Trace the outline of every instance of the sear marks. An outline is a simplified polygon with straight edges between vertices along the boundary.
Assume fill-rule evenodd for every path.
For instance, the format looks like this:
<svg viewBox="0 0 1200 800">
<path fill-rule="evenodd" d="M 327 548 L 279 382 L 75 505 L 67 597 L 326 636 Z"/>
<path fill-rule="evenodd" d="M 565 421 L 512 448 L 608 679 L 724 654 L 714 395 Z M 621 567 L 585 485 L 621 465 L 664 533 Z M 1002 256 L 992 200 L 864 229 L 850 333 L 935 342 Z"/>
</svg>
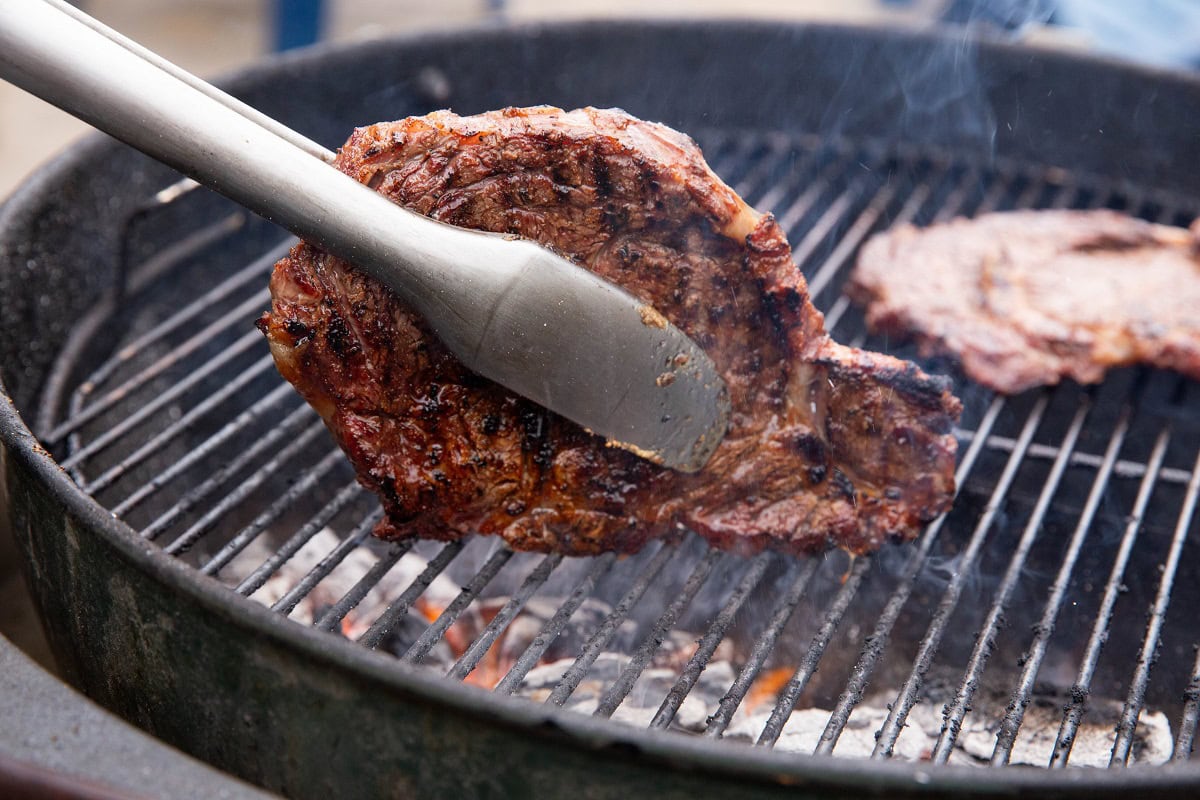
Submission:
<svg viewBox="0 0 1200 800">
<path fill-rule="evenodd" d="M 960 408 L 947 383 L 894 358 L 841 346 L 829 339 L 775 219 L 753 211 L 711 172 L 694 143 L 681 133 L 610 110 L 537 107 L 461 117 L 445 112 L 357 129 L 339 153 L 337 168 L 400 204 L 448 223 L 533 238 L 627 289 L 706 348 L 727 382 L 733 408 L 728 434 L 703 472 L 687 475 L 653 465 L 466 371 L 429 332 L 423 322 L 378 283 L 318 248 L 302 243 L 276 265 L 271 282 L 273 307 L 261 320 L 280 371 L 320 413 L 367 486 L 378 494 L 388 515 L 377 531 L 382 537 L 418 536 L 452 539 L 476 532 L 499 535 L 514 549 L 582 554 L 637 551 L 649 539 L 692 528 L 720 547 L 749 552 L 768 547 L 790 552 L 817 552 L 834 545 L 860 554 L 877 548 L 889 537 L 907 539 L 952 502 L 955 442 L 950 432 Z"/>
</svg>

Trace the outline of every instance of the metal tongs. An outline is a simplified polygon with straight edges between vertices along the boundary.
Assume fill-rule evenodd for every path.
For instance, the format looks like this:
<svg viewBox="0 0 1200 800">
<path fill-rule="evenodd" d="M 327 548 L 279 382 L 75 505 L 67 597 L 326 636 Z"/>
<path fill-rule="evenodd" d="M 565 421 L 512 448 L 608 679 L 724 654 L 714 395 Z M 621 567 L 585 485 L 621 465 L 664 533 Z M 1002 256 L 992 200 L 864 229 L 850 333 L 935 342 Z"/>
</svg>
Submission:
<svg viewBox="0 0 1200 800">
<path fill-rule="evenodd" d="M 466 366 L 623 447 L 663 465 L 691 473 L 704 466 L 724 435 L 730 405 L 725 386 L 708 355 L 658 313 L 624 291 L 532 242 L 448 226 L 405 210 L 330 166 L 335 154 L 157 56 L 60 0 L 0 2 L 0 77 L 52 103 L 352 263 L 385 284 L 426 318 L 441 339 Z"/>
</svg>

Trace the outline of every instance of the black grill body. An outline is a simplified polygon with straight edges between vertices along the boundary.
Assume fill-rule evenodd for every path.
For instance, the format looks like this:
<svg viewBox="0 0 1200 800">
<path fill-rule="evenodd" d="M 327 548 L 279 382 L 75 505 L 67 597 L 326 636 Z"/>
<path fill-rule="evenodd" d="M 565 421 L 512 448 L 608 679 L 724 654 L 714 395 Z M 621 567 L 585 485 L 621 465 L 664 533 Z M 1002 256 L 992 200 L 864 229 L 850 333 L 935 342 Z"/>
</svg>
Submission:
<svg viewBox="0 0 1200 800">
<path fill-rule="evenodd" d="M 851 562 L 841 553 L 810 560 L 722 555 L 689 538 L 620 561 L 516 555 L 491 543 L 377 545 L 366 536 L 378 514 L 314 417 L 275 374 L 251 321 L 266 305 L 265 276 L 288 241 L 279 231 L 207 193 L 155 198 L 177 175 L 98 137 L 70 152 L 33 179 L 0 211 L 0 374 L 10 401 L 0 407 L 8 513 L 56 653 L 70 679 L 113 710 L 199 757 L 289 796 L 408 796 L 455 791 L 466 796 L 776 796 L 973 796 L 1029 790 L 1060 796 L 1137 791 L 1195 796 L 1200 770 L 1190 759 L 1197 714 L 1195 501 L 1200 493 L 1198 387 L 1168 373 L 1124 369 L 1096 388 L 1070 386 L 1004 399 L 957 380 L 963 400 L 957 506 L 913 543 Z M 1184 226 L 1200 211 L 1200 80 L 965 37 L 961 32 L 901 33 L 821 26 L 607 23 L 477 31 L 312 51 L 263 64 L 229 83 L 244 100 L 332 147 L 355 125 L 448 107 L 465 114 L 507 105 L 616 106 L 694 134 L 716 171 L 758 208 L 777 213 L 836 339 L 909 355 L 902 345 L 870 338 L 839 290 L 862 240 L 887 226 L 1019 207 L 1109 207 Z M 516 655 L 492 692 L 463 684 L 536 597 L 555 598 L 538 640 Z M 589 598 L 605 602 L 541 704 L 511 696 Z M 671 730 L 724 643 L 736 668 L 698 735 Z M 347 592 L 311 609 L 311 626 L 284 620 L 355 552 L 371 565 Z M 363 625 L 356 644 L 336 636 L 372 590 L 416 558 L 421 566 Z M 1042 770 L 1010 766 L 1032 714 L 1055 707 Z M 1055 769 L 1079 763 L 1077 738 L 1099 715 L 1108 729 L 1104 762 L 1127 770 Z M 918 761 L 902 760 L 906 726 L 932 704 L 945 721 Z M 338 543 L 267 599 L 262 594 L 308 542 L 330 530 Z M 446 664 L 436 660 L 450 630 L 497 596 L 496 612 Z M 678 631 L 694 635 L 664 689 L 650 687 L 662 642 Z M 823 723 L 804 753 L 785 748 L 789 719 L 816 709 Z M 1168 763 L 1144 764 L 1149 714 L 1169 722 Z M 844 757 L 860 716 L 873 703 L 884 709 L 862 757 Z M 409 638 L 399 635 L 441 578 L 457 587 Z M 601 683 L 589 715 L 563 710 L 589 681 Z M 649 721 L 622 721 L 621 708 L 653 693 Z M 754 702 L 764 710 L 747 743 L 733 732 Z M 988 747 L 967 753 L 962 743 L 982 724 Z M 596 678 L 611 654 L 623 657 L 611 678 Z"/>
</svg>

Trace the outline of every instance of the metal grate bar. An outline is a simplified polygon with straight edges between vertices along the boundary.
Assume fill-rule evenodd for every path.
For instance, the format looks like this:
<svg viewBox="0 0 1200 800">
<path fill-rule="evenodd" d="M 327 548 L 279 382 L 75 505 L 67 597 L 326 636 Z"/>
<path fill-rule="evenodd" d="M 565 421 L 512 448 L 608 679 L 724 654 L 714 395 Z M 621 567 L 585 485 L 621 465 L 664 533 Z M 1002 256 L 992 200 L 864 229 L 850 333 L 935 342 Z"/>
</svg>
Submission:
<svg viewBox="0 0 1200 800">
<path fill-rule="evenodd" d="M 266 582 L 282 565 L 288 561 L 338 514 L 348 505 L 362 494 L 363 488 L 355 479 L 346 485 L 327 503 L 323 504 L 316 514 L 290 537 L 268 558 L 236 587 L 236 592 L 248 596 L 263 586 Z"/>
<path fill-rule="evenodd" d="M 188 469 L 208 456 L 224 443 L 250 426 L 264 414 L 286 399 L 295 397 L 295 391 L 288 384 L 281 384 L 221 428 L 217 433 L 157 474 L 148 482 L 140 486 L 125 499 L 113 507 L 112 512 L 116 517 L 122 517 Z M 271 428 L 276 431 L 283 423 Z"/>
<path fill-rule="evenodd" d="M 829 154 L 827 148 L 818 148 L 806 152 L 788 169 L 782 180 L 773 181 L 762 195 L 755 200 L 752 207 L 770 210 L 778 206 L 785 198 L 799 187 L 806 177 L 823 169 L 829 170 L 830 164 L 821 165 L 820 160 Z M 771 170 L 761 169 L 755 171 L 763 178 L 770 177 L 775 171 L 775 167 L 782 169 L 785 161 L 792 152 L 785 150 L 775 154 L 770 161 Z M 734 190 L 749 202 L 749 197 L 747 193 L 742 192 L 742 185 L 737 185 Z M 766 168 L 768 160 L 764 159 L 762 166 Z"/>
<path fill-rule="evenodd" d="M 345 617 L 351 611 L 358 606 L 367 595 L 414 546 L 416 539 L 407 539 L 394 543 L 388 550 L 356 583 L 350 590 L 313 623 L 313 627 L 321 630 L 332 631 Z"/>
<path fill-rule="evenodd" d="M 724 555 L 721 551 L 710 549 L 695 568 L 676 597 L 661 616 L 638 649 L 633 654 L 630 662 L 601 698 L 593 715 L 609 717 L 623 701 L 662 643 L 679 616 L 690 604 L 701 587 L 708 578 L 716 564 Z"/>
<path fill-rule="evenodd" d="M 992 765 L 999 766 L 1007 764 L 1034 687 L 1034 683 L 1062 607 L 1074 568 L 1101 501 L 1106 491 L 1129 427 L 1131 412 L 1126 405 L 1110 437 L 1103 462 L 1094 479 L 1082 512 L 1050 591 L 1049 598 L 1039 622 L 1034 628 L 1034 638 L 1028 650 L 1017 687 L 1000 728 L 991 760 Z"/>
<path fill-rule="evenodd" d="M 1001 175 L 994 178 L 973 212 L 973 216 L 991 212 L 997 209 L 1005 196 L 1011 189 L 1015 180 L 1013 176 Z"/>
<path fill-rule="evenodd" d="M 992 766 L 1008 764 L 1033 686 L 1066 594 L 1068 584 L 1084 541 L 1111 475 L 1143 478 L 1148 472 L 1146 464 L 1124 461 L 1117 458 L 1129 427 L 1130 409 L 1128 405 L 1122 411 L 1103 458 L 1084 453 L 1071 453 L 1072 462 L 1090 465 L 1099 469 L 1073 535 L 1038 625 L 1034 627 L 1034 639 L 1027 652 L 1016 691 L 996 735 L 996 745 L 990 760 Z M 1166 468 L 1159 464 L 1157 480 L 1165 482 L 1187 482 L 1195 476 L 1186 471 Z M 1045 457 L 1042 452 L 1030 452 L 1034 456 Z M 1143 200 L 1136 201 L 1132 207 L 1139 207 Z"/>
<path fill-rule="evenodd" d="M 738 194 L 743 196 L 754 189 L 766 176 L 767 168 L 773 158 L 779 158 L 779 152 L 772 152 L 769 156 L 755 158 L 755 153 L 759 148 L 759 143 L 750 139 L 734 141 L 733 146 L 722 146 L 723 151 L 711 162 L 714 173 L 725 179 L 727 176 L 729 185 L 736 186 Z"/>
<path fill-rule="evenodd" d="M 1058 191 L 1049 204 L 1049 208 L 1059 209 L 1071 207 L 1077 203 L 1083 196 L 1083 191 L 1081 187 L 1065 183 L 1058 187 Z"/>
<path fill-rule="evenodd" d="M 793 250 L 793 258 L 796 264 L 802 268 L 813 255 L 820 243 L 830 236 L 838 222 L 847 215 L 856 199 L 864 193 L 865 186 L 874 178 L 868 175 L 860 177 L 845 187 L 834 200 L 826 206 L 825 210 L 806 232 L 799 243 Z M 786 227 L 783 229 L 790 232 L 790 228 Z"/>
<path fill-rule="evenodd" d="M 172 545 L 174 552 L 184 552 L 217 525 L 223 515 L 247 497 L 271 476 L 316 440 L 324 429 L 323 424 L 318 422 L 310 425 L 273 457 L 226 494 L 180 537 Z M 153 540 L 167 530 L 174 521 L 234 474 L 232 462 L 227 468 L 223 469 L 197 487 L 161 517 L 141 532 L 143 538 Z"/>
<path fill-rule="evenodd" d="M 961 177 L 952 192 L 940 206 L 934 217 L 935 222 L 944 223 L 962 213 L 962 207 L 971 188 L 979 179 L 978 173 L 967 170 Z M 977 215 L 995 210 L 1012 186 L 1012 179 L 1006 176 L 1001 176 L 994 180 L 974 212 Z M 914 195 L 920 194 L 922 200 L 910 211 L 907 204 L 894 221 L 894 224 L 910 223 L 921 205 L 931 192 L 931 188 L 945 178 L 941 176 L 935 180 L 926 180 L 921 183 Z M 1032 203 L 1032 198 L 1023 195 L 1017 201 L 1016 208 L 1024 207 Z M 843 296 L 840 300 L 849 301 Z M 946 169 L 943 175 L 949 175 Z"/>
<path fill-rule="evenodd" d="M 1140 478 L 1146 474 L 1147 468 L 1146 463 L 1119 458 L 1112 466 L 1113 475 L 1123 478 Z M 1106 461 L 1106 456 L 1085 452 L 1075 452 L 1070 455 L 1070 466 L 1075 467 L 1102 468 Z M 1185 485 L 1190 481 L 1192 474 L 1189 470 L 1163 466 L 1158 477 L 1159 482 Z M 1059 455 L 1059 450 L 1056 446 L 1034 443 L 1029 449 L 1025 457 L 1047 460 L 1055 460 Z M 1008 437 L 994 435 L 987 437 L 986 447 L 991 450 L 1011 452 L 1016 444 L 1015 440 Z M 972 440 L 976 434 L 972 431 L 955 428 L 954 433 L 955 437 L 962 441 Z"/>
<path fill-rule="evenodd" d="M 561 554 L 551 554 L 544 557 L 521 585 L 447 673 L 447 676 L 459 680 L 464 680 L 475 668 L 500 635 L 533 595 L 542 587 L 564 558 Z"/>
<path fill-rule="evenodd" d="M 777 215 L 778 223 L 782 229 L 791 236 L 796 225 L 807 216 L 822 196 L 836 183 L 834 179 L 847 171 L 847 165 L 842 159 L 834 158 L 822 168 L 820 172 L 801 194 L 793 200 L 783 212 Z M 799 265 L 803 264 L 804 258 L 794 257 L 794 261 Z M 840 217 L 842 212 L 837 212 L 833 218 Z M 849 201 L 844 189 L 842 195 Z M 800 252 L 799 246 L 794 252 Z"/>
<path fill-rule="evenodd" d="M 787 590 L 776 603 L 768 623 L 755 642 L 745 664 L 728 691 L 722 698 L 717 709 L 708 719 L 705 735 L 712 738 L 721 737 L 768 657 L 773 651 L 780 635 L 803 597 L 819 565 L 817 559 L 809 559 L 797 568 L 793 566 L 789 573 L 792 577 Z"/>
<path fill-rule="evenodd" d="M 75 466 L 94 453 L 102 451 L 114 442 L 139 427 L 168 404 L 173 402 L 259 343 L 262 337 L 256 330 L 245 334 L 223 349 L 221 353 L 193 371 L 181 380 L 175 382 L 166 390 L 155 395 L 153 399 L 140 404 L 135 411 L 94 439 L 87 446 L 62 461 L 67 466 Z"/>
<path fill-rule="evenodd" d="M 153 540 L 163 533 L 181 517 L 190 511 L 248 464 L 294 434 L 297 428 L 315 416 L 315 412 L 306 404 L 296 408 L 275 427 L 269 431 L 211 476 L 188 491 L 172 506 L 141 531 L 142 537 Z M 324 425 L 315 422 L 293 439 L 285 450 L 278 454 L 241 483 L 228 497 L 237 496 L 235 502 L 239 502 L 281 466 L 286 458 L 299 453 L 307 445 L 316 439 Z M 216 516 L 211 508 L 209 513 L 215 525 Z"/>
<path fill-rule="evenodd" d="M 343 539 L 308 573 L 293 587 L 271 606 L 271 609 L 286 616 L 292 612 L 298 604 L 354 550 L 364 542 L 373 529 L 383 518 L 382 508 L 376 508 L 361 521 L 347 537 Z"/>
<path fill-rule="evenodd" d="M 787 197 L 805 183 L 805 179 L 811 177 L 803 191 L 792 201 L 782 213 L 776 215 L 781 229 L 788 231 L 804 217 L 823 193 L 829 188 L 835 177 L 845 170 L 845 163 L 837 157 L 831 158 L 833 151 L 828 146 L 815 149 L 782 180 L 774 183 L 755 205 L 769 211 L 777 207 Z M 822 164 L 822 159 L 830 159 Z"/>
<path fill-rule="evenodd" d="M 981 200 L 975 212 L 977 214 L 990 212 L 998 207 L 1006 194 L 1010 191 L 1017 176 L 1002 172 L 991 184 Z"/>
<path fill-rule="evenodd" d="M 249 525 L 242 529 L 209 560 L 201 566 L 200 573 L 214 576 L 251 542 L 258 538 L 272 522 L 293 506 L 301 498 L 309 494 L 329 472 L 343 463 L 344 456 L 338 448 L 326 454 L 315 466 L 305 470 L 300 478 L 293 484 Z M 176 542 L 166 548 L 166 552 L 173 552 Z"/>
<path fill-rule="evenodd" d="M 958 564 L 927 630 L 921 640 L 913 666 L 882 727 L 873 754 L 887 755 L 905 723 L 908 713 L 917 700 L 924 677 L 937 652 L 950 618 L 956 608 L 962 589 L 971 573 L 996 516 L 1003 509 L 1008 492 L 1023 462 L 1023 455 L 1039 426 L 1048 405 L 1049 394 L 1043 391 L 1022 427 L 1018 445 L 1007 461 L 984 510 L 977 523 L 965 549 L 958 558 Z M 816 753 L 831 753 L 855 703 L 845 705 L 845 712 L 834 714 L 822 735 Z"/>
<path fill-rule="evenodd" d="M 876 623 L 875 629 L 851 674 L 851 678 L 836 704 L 817 749 L 818 754 L 831 752 L 854 707 L 860 702 L 875 667 L 885 648 L 892 629 L 911 593 L 913 584 L 946 518 L 944 514 L 928 527 L 916 551 L 907 562 L 900 581 Z M 956 486 L 962 486 L 980 451 L 980 442 L 986 441 L 1005 399 L 996 396 L 979 427 L 983 439 L 973 438 L 956 474 Z M 945 222 L 952 218 L 964 204 L 969 192 L 979 182 L 979 173 L 971 168 L 963 174 L 934 217 L 934 222 Z M 1032 202 L 1035 196 L 1028 192 L 1018 200 L 1018 204 Z M 878 743 L 872 756 L 880 757 L 883 753 Z M 881 740 L 886 736 L 887 721 L 880 734 Z M 889 713 L 889 721 L 897 714 L 894 706 Z"/>
<path fill-rule="evenodd" d="M 955 698 L 944 713 L 944 723 L 931 757 L 933 763 L 945 763 L 949 758 L 983 672 L 994 647 L 999 630 L 1003 623 L 1003 615 L 1023 571 L 1033 543 L 1041 532 L 1044 519 L 1068 465 L 1069 457 L 1075 446 L 1091 407 L 1086 399 L 1079 406 L 1060 447 L 1060 455 L 1053 465 L 1003 577 L 983 626 L 977 638 Z M 900 730 L 899 726 L 886 743 L 881 737 L 880 745 L 889 757 Z"/>
<path fill-rule="evenodd" d="M 890 182 L 879 185 L 874 196 L 858 216 L 854 223 L 839 238 L 837 245 L 808 283 L 810 297 L 816 297 L 822 292 L 863 240 L 874 228 L 885 210 L 894 199 L 898 191 L 897 186 Z"/>
<path fill-rule="evenodd" d="M 524 678 L 535 665 L 566 625 L 570 618 L 591 593 L 598 580 L 611 569 L 616 560 L 616 553 L 607 553 L 594 559 L 592 567 L 551 619 L 547 621 L 529 646 L 494 689 L 498 693 L 511 694 L 519 687 Z"/>
<path fill-rule="evenodd" d="M 722 132 L 718 132 L 712 140 L 702 141 L 701 148 L 706 152 L 716 152 L 715 158 L 711 161 L 714 171 L 721 175 L 732 174 L 734 168 L 741 170 L 756 163 L 754 156 L 755 152 L 760 149 L 761 143 L 748 137 L 731 137 Z"/>
<path fill-rule="evenodd" d="M 1197 654 L 1192 669 L 1188 686 L 1184 693 L 1186 701 L 1182 716 L 1178 728 L 1178 733 L 1172 758 L 1176 762 L 1183 762 L 1190 759 L 1194 748 L 1195 733 L 1200 715 L 1200 647 L 1193 646 Z"/>
<path fill-rule="evenodd" d="M 798 668 L 778 696 L 774 707 L 759 736 L 758 744 L 772 746 L 776 743 L 798 700 L 818 666 L 833 635 L 839 626 L 846 611 L 856 595 L 862 581 L 874 561 L 869 557 L 861 557 L 856 559 L 846 579 L 839 590 L 818 631 L 814 636 Z"/>
<path fill-rule="evenodd" d="M 245 212 L 237 211 L 212 224 L 204 226 L 184 236 L 145 259 L 134 268 L 130 267 L 129 236 L 132 221 L 140 213 L 136 210 L 123 222 L 118 239 L 114 278 L 111 286 L 69 332 L 57 359 L 51 366 L 42 391 L 42 401 L 38 410 L 36 432 L 45 442 L 58 444 L 75 426 L 57 432 L 56 417 L 79 369 L 87 348 L 98 332 L 110 324 L 118 310 L 128 306 L 130 296 L 143 290 L 186 259 L 202 252 L 238 230 L 246 223 Z M 79 384 L 71 397 L 95 390 L 94 372 L 79 382 L 90 384 L 86 390 Z M 67 414 L 78 410 L 73 403 Z"/>
<path fill-rule="evenodd" d="M 118 464 L 103 473 L 93 481 L 83 486 L 84 491 L 93 494 L 108 486 L 118 477 L 130 468 L 139 464 L 180 435 L 192 428 L 211 411 L 235 396 L 254 380 L 268 373 L 273 366 L 272 357 L 266 356 L 220 389 L 208 396 L 180 418 L 165 428 L 127 456 Z M 79 458 L 70 459 L 73 463 L 68 469 L 76 465 L 89 450 L 90 445 L 75 453 Z"/>
<path fill-rule="evenodd" d="M 871 224 L 860 233 L 848 231 L 847 238 L 854 241 L 853 245 L 846 246 L 840 245 L 817 272 L 810 284 L 810 294 L 816 296 L 840 270 L 841 263 L 849 258 L 862 238 L 868 233 L 880 214 L 875 214 Z M 892 222 L 892 226 L 911 223 L 932 193 L 933 188 L 948 177 L 950 171 L 945 167 L 937 176 L 927 178 L 915 186 Z M 973 172 L 967 172 L 960 179 L 935 216 L 935 220 L 944 222 L 960 212 L 969 190 L 977 178 Z M 848 296 L 839 295 L 825 317 L 827 330 L 833 330 L 851 305 Z M 997 180 L 980 205 L 978 211 L 991 210 L 1002 198 L 1009 185 L 1007 181 Z"/>
<path fill-rule="evenodd" d="M 980 174 L 978 168 L 972 167 L 962 173 L 952 189 L 940 205 L 932 218 L 933 223 L 943 223 L 949 221 L 960 214 L 971 191 L 980 182 Z"/>
<path fill-rule="evenodd" d="M 725 131 L 716 129 L 693 131 L 692 137 L 716 172 L 715 165 L 730 160 L 740 153 L 739 160 L 748 157 L 758 143 L 749 141 L 744 138 L 732 137 Z"/>
<path fill-rule="evenodd" d="M 1047 183 L 1043 180 L 1035 179 L 1030 181 L 1023 191 L 1019 194 L 1014 204 L 1014 208 L 1027 208 L 1033 206 L 1037 201 L 1039 195 L 1047 188 Z M 1058 192 L 1061 187 L 1055 187 L 1053 191 Z"/>
<path fill-rule="evenodd" d="M 430 626 L 419 636 L 417 640 L 403 655 L 404 661 L 417 662 L 428 653 L 467 607 L 491 581 L 513 556 L 513 551 L 501 545 L 492 555 Z"/>
<path fill-rule="evenodd" d="M 547 703 L 560 706 L 571 696 L 620 625 L 666 564 L 679 551 L 675 544 L 663 545 L 642 570 L 637 579 L 607 617 L 587 641 L 580 655 L 559 681 L 547 699 Z"/>
<path fill-rule="evenodd" d="M 791 151 L 781 148 L 772 151 L 764 157 L 758 159 L 744 176 L 730 184 L 738 195 L 744 198 L 749 202 L 749 198 L 778 170 L 782 168 Z M 768 186 L 766 193 L 756 202 L 769 208 L 767 201 L 776 202 L 771 198 L 780 192 L 782 187 L 786 182 L 775 182 Z M 803 163 L 805 167 L 813 161 L 817 154 L 813 152 L 806 155 Z M 716 172 L 721 175 L 732 172 L 730 168 L 723 167 Z M 792 176 L 799 174 L 799 170 L 792 170 Z"/>
<path fill-rule="evenodd" d="M 1181 509 L 1166 562 L 1162 569 L 1158 592 L 1151 610 L 1135 672 L 1116 732 L 1111 758 L 1110 765 L 1123 765 L 1127 763 L 1150 675 L 1157 653 L 1167 610 L 1182 551 L 1191 526 L 1200 487 L 1200 456 L 1198 456 L 1192 471 L 1193 476 L 1187 488 L 1184 503 Z"/>
<path fill-rule="evenodd" d="M 671 722 L 703 671 L 751 592 L 757 587 L 773 557 L 770 552 L 764 552 L 756 556 L 748 570 L 697 645 L 696 651 L 688 661 L 675 684 L 664 699 L 648 727 L 657 729 L 666 728 Z"/>
<path fill-rule="evenodd" d="M 865 645 L 845 688 L 835 704 L 827 729 L 836 724 L 838 731 L 846 723 L 853 709 L 861 699 L 878 661 L 885 649 L 892 630 L 913 589 L 916 578 L 923 566 L 948 516 L 945 512 L 926 527 L 915 549 L 906 562 L 897 585 L 877 620 L 872 634 L 865 639 Z M 971 442 L 955 473 L 956 497 L 974 465 L 982 448 L 982 439 Z M 1005 402 L 1004 396 L 995 396 L 978 427 L 986 434 L 994 425 Z"/>
<path fill-rule="evenodd" d="M 1093 675 L 1107 634 L 1114 606 L 1121 587 L 1125 569 L 1139 532 L 1147 504 L 1156 484 L 1156 476 L 1163 462 L 1170 437 L 1170 426 L 1164 426 L 1157 438 L 1149 462 L 1149 468 L 1140 485 L 1133 509 L 1127 523 L 1086 650 L 1056 740 L 1049 764 L 1050 767 L 1065 767 L 1069 759 L 1075 736 L 1084 713 L 1084 707 Z"/>
<path fill-rule="evenodd" d="M 120 349 L 115 355 L 86 377 L 80 386 L 92 389 L 101 385 L 121 366 L 129 362 L 146 348 L 215 306 L 251 281 L 258 280 L 291 245 L 291 240 L 285 246 L 278 246 L 233 275 L 219 283 L 212 289 L 177 311 L 168 318 Z M 46 437 L 47 441 L 56 442 L 116 404 L 131 390 L 127 389 L 117 396 L 107 395 L 86 406 L 85 410 L 71 416 L 56 427 Z"/>
<path fill-rule="evenodd" d="M 408 612 L 412 604 L 445 569 L 452 560 L 459 555 L 466 544 L 462 539 L 447 543 L 433 559 L 429 561 L 422 572 L 388 608 L 384 611 L 358 640 L 358 643 L 375 650 L 383 639 Z M 329 630 L 333 625 L 326 623 L 331 614 L 327 614 L 317 626 Z M 341 619 L 349 609 L 336 619 Z"/>
<path fill-rule="evenodd" d="M 909 195 L 894 219 L 894 224 L 903 224 L 911 222 L 932 193 L 932 187 L 947 177 L 944 173 L 936 179 L 918 184 Z M 833 331 L 844 314 L 850 307 L 849 297 L 841 293 L 825 316 L 826 330 Z M 819 268 L 816 275 L 821 276 L 831 265 L 830 278 L 840 269 L 840 262 L 833 261 L 831 256 L 830 260 Z M 812 289 L 810 284 L 810 295 L 815 295 L 816 291 Z M 846 258 L 851 254 L 847 253 L 840 258 Z"/>
<path fill-rule="evenodd" d="M 141 370 L 118 386 L 86 406 L 88 410 L 103 405 L 96 413 L 109 409 L 119 402 L 128 398 L 132 393 L 180 362 L 185 358 L 206 345 L 210 344 L 235 323 L 260 310 L 269 299 L 269 291 L 262 290 L 197 333 L 184 342 L 172 348 L 168 353 Z M 72 408 L 72 419 L 76 419 L 84 413 L 82 403 L 91 385 L 85 384 L 75 393 L 79 409 Z M 69 463 L 74 463 L 82 456 L 75 452 L 61 463 L 65 466 Z M 98 448 L 93 447 L 88 454 Z"/>
<path fill-rule="evenodd" d="M 853 242 L 849 246 L 842 242 L 810 282 L 810 294 L 815 297 L 839 271 L 841 263 L 849 258 L 883 211 L 882 206 L 879 213 L 873 215 L 872 221 L 861 231 L 849 230 L 845 238 Z M 893 225 L 911 223 L 932 192 L 933 188 L 949 176 L 948 166 L 938 176 L 925 179 L 913 189 L 893 221 Z M 940 206 L 934 218 L 935 222 L 945 222 L 960 213 L 969 191 L 979 180 L 977 172 L 967 171 L 961 176 L 948 196 Z M 826 329 L 833 330 L 850 305 L 849 298 L 840 294 L 826 316 Z M 998 202 L 1008 184 L 998 180 L 993 186 L 994 191 L 985 196 L 979 210 L 990 210 L 989 202 Z"/>
<path fill-rule="evenodd" d="M 832 332 L 836 327 L 845 313 L 850 307 L 851 303 L 845 294 L 841 294 L 825 316 L 825 320 L 826 330 Z"/>
</svg>

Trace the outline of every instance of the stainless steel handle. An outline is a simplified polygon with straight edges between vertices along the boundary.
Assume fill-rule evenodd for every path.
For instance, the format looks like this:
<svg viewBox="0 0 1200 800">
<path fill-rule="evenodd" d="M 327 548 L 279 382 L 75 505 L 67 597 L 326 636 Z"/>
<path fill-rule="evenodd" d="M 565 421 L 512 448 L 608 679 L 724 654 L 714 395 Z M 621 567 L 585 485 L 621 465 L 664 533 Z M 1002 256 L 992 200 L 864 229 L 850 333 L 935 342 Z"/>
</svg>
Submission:
<svg viewBox="0 0 1200 800">
<path fill-rule="evenodd" d="M 701 468 L 723 436 L 729 407 L 724 385 L 708 357 L 677 328 L 645 325 L 644 305 L 618 288 L 530 242 L 448 226 L 403 209 L 326 164 L 323 149 L 79 13 L 52 2 L 0 3 L 0 75 L 354 264 L 389 286 L 428 320 L 443 342 L 470 368 L 637 453 L 688 472 Z M 668 382 L 656 380 L 675 363 L 689 364 Z"/>
</svg>

